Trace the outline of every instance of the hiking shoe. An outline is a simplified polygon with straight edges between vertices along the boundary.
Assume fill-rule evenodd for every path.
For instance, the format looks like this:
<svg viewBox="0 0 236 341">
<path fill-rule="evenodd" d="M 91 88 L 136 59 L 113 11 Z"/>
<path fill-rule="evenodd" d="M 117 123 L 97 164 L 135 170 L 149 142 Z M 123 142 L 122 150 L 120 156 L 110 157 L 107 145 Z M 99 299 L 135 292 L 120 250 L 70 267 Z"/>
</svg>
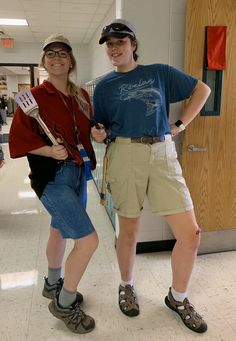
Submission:
<svg viewBox="0 0 236 341">
<path fill-rule="evenodd" d="M 205 321 L 203 319 L 196 311 L 194 307 L 189 301 L 186 297 L 183 302 L 177 301 L 174 299 L 170 288 L 169 291 L 168 296 L 165 297 L 165 304 L 171 309 L 177 313 L 181 318 L 184 324 L 190 329 L 198 333 L 203 333 L 207 331 L 207 325 Z"/>
<path fill-rule="evenodd" d="M 95 326 L 95 322 L 93 318 L 85 314 L 80 308 L 78 301 L 76 300 L 70 307 L 66 308 L 59 306 L 58 301 L 58 296 L 56 296 L 50 303 L 48 306 L 49 310 L 52 314 L 54 316 L 59 319 L 63 321 L 68 329 L 75 333 L 82 334 L 88 333 L 92 331 L 93 330 Z"/>
<path fill-rule="evenodd" d="M 129 285 L 126 285 L 124 288 L 121 284 L 119 287 L 119 305 L 121 312 L 130 317 L 133 317 L 139 315 L 139 306 L 137 302 L 137 299 L 135 291 L 133 286 Z"/>
<path fill-rule="evenodd" d="M 43 296 L 47 298 L 52 299 L 61 291 L 63 284 L 64 281 L 61 277 L 55 284 L 51 285 L 48 282 L 48 280 L 45 276 L 44 278 L 44 287 L 42 293 Z M 81 293 L 77 292 L 76 299 L 79 303 L 82 303 L 83 301 L 83 296 Z"/>
</svg>

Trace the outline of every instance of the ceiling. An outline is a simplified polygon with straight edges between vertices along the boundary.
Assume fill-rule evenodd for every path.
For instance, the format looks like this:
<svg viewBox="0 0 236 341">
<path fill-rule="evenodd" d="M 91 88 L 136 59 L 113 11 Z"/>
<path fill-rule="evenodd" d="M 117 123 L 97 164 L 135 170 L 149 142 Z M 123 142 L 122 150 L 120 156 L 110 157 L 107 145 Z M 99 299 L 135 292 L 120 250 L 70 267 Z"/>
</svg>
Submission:
<svg viewBox="0 0 236 341">
<path fill-rule="evenodd" d="M 1 0 L 0 9 L 0 18 L 7 18 L 26 19 L 29 25 L 28 27 L 20 26 L 0 26 L 0 31 L 3 31 L 4 35 L 0 33 L 0 38 L 4 38 L 8 37 L 13 38 L 15 42 L 43 43 L 44 39 L 53 33 L 62 33 L 73 43 L 88 43 L 98 28 L 113 4 L 114 0 L 7 0 L 5 1 Z"/>
</svg>

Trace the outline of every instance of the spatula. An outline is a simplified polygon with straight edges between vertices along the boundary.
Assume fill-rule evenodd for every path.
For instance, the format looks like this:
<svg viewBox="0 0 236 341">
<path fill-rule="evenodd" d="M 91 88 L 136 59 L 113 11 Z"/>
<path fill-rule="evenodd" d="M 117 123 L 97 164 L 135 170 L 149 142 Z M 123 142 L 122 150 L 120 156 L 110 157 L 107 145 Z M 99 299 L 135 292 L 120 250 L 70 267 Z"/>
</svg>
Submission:
<svg viewBox="0 0 236 341">
<path fill-rule="evenodd" d="M 15 100 L 25 114 L 36 119 L 46 134 L 53 144 L 53 145 L 57 145 L 59 144 L 46 125 L 39 115 L 39 108 L 37 103 L 30 90 L 26 90 L 26 91 L 19 93 L 15 96 Z"/>
</svg>

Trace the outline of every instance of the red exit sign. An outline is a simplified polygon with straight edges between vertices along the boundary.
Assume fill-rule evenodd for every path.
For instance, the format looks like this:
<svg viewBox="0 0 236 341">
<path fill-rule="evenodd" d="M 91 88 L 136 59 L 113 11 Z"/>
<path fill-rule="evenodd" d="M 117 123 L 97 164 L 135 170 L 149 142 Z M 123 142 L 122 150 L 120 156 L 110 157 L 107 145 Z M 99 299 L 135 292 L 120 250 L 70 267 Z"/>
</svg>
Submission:
<svg viewBox="0 0 236 341">
<path fill-rule="evenodd" d="M 4 48 L 13 48 L 14 44 L 14 39 L 12 38 L 1 38 L 2 46 Z"/>
</svg>

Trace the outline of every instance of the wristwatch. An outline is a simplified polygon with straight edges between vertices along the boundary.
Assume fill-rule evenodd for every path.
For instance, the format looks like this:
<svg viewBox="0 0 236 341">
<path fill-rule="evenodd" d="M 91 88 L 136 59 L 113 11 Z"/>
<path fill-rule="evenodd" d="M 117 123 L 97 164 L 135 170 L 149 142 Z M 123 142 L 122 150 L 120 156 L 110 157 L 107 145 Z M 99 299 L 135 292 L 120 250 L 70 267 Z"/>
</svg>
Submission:
<svg viewBox="0 0 236 341">
<path fill-rule="evenodd" d="M 175 123 L 175 126 L 179 128 L 181 132 L 182 131 L 185 130 L 185 126 L 181 120 L 177 120 Z"/>
</svg>

